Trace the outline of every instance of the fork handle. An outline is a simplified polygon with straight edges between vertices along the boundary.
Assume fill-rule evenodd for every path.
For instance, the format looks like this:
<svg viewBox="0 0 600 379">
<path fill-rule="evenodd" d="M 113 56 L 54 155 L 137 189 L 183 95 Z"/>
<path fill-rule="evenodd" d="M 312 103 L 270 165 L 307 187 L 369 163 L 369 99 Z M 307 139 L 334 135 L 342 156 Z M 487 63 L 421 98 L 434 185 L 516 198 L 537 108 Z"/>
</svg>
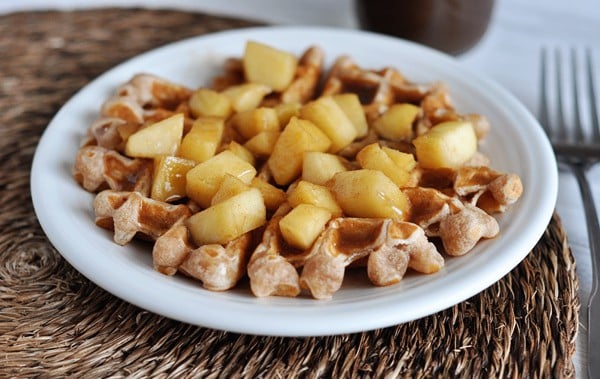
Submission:
<svg viewBox="0 0 600 379">
<path fill-rule="evenodd" d="M 586 174 L 585 166 L 576 164 L 572 168 L 579 185 L 584 206 L 592 265 L 592 285 L 589 300 L 587 305 L 588 351 L 588 377 L 593 378 L 600 374 L 600 300 L 598 298 L 598 275 L 600 275 L 600 226 L 590 185 L 587 179 Z"/>
</svg>

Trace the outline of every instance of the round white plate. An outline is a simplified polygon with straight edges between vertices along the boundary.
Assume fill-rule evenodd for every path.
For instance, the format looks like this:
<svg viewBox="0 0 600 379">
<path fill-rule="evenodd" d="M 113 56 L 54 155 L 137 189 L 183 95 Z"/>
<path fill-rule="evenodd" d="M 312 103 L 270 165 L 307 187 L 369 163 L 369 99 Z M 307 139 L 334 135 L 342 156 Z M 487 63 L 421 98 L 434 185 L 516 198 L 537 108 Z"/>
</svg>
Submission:
<svg viewBox="0 0 600 379">
<path fill-rule="evenodd" d="M 197 325 L 241 333 L 288 336 L 314 336 L 364 331 L 409 321 L 443 310 L 480 292 L 501 278 L 519 263 L 540 239 L 552 215 L 557 194 L 557 172 L 553 152 L 540 126 L 525 108 L 511 95 L 494 83 L 466 69 L 450 57 L 415 44 L 364 32 L 323 28 L 269 27 L 228 31 L 177 42 L 143 54 L 116 67 L 90 83 L 65 104 L 48 126 L 37 148 L 31 172 L 31 187 L 34 206 L 41 225 L 54 246 L 81 273 L 107 291 L 137 306 L 167 317 Z M 341 54 L 351 55 L 363 68 L 396 67 L 410 79 L 418 82 L 445 81 L 449 86 L 456 106 L 462 113 L 473 112 L 484 114 L 491 120 L 493 128 L 482 150 L 491 157 L 494 168 L 519 174 L 524 184 L 524 194 L 518 203 L 499 219 L 501 233 L 497 238 L 482 242 L 467 256 L 447 259 L 444 269 L 433 275 L 408 274 L 399 284 L 383 288 L 372 287 L 363 274 L 348 275 L 341 290 L 329 301 L 319 301 L 307 297 L 289 298 L 275 297 L 258 299 L 252 296 L 247 285 L 223 293 L 206 291 L 201 284 L 179 275 L 170 278 L 153 270 L 149 244 L 134 244 L 123 247 L 114 244 L 111 233 L 94 225 L 93 195 L 83 190 L 72 177 L 71 169 L 81 138 L 98 114 L 100 105 L 121 84 L 140 72 L 153 73 L 193 88 L 207 84 L 212 76 L 219 72 L 224 58 L 242 55 L 245 43 L 249 38 L 299 54 L 311 44 L 317 44 L 324 49 L 328 66 Z"/>
</svg>

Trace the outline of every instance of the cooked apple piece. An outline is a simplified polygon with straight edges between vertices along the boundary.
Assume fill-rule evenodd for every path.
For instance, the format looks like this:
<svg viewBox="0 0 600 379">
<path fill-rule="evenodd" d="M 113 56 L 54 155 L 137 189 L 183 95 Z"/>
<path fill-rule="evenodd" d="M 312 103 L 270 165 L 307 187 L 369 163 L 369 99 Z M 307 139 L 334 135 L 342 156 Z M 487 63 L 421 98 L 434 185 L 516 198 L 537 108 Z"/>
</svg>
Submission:
<svg viewBox="0 0 600 379">
<path fill-rule="evenodd" d="M 207 244 L 224 244 L 240 236 L 265 224 L 266 220 L 266 209 L 260 191 L 254 187 L 247 190 L 197 213 L 188 218 L 185 222 L 195 243 L 201 246 Z"/>
<path fill-rule="evenodd" d="M 396 164 L 396 162 L 391 158 L 389 154 L 380 147 L 378 143 L 374 143 L 366 146 L 357 153 L 356 159 L 360 166 L 365 169 L 379 170 L 392 180 L 397 186 L 402 187 L 410 180 L 410 173 L 402 167 Z M 393 150 L 388 148 L 388 151 Z"/>
<path fill-rule="evenodd" d="M 308 250 L 324 229 L 327 222 L 331 219 L 332 215 L 328 210 L 309 204 L 299 204 L 287 214 L 279 221 L 279 225 L 282 236 L 287 243 L 302 250 Z"/>
<path fill-rule="evenodd" d="M 275 145 L 280 135 L 280 131 L 263 131 L 254 136 L 247 141 L 244 145 L 247 149 L 257 157 L 267 157 L 271 155 Z"/>
<path fill-rule="evenodd" d="M 256 164 L 256 160 L 253 154 L 245 147 L 237 142 L 233 141 L 227 145 L 226 151 L 227 150 L 233 152 L 235 155 L 251 164 L 253 166 L 257 165 Z"/>
<path fill-rule="evenodd" d="M 333 99 L 344 112 L 354 126 L 357 132 L 357 139 L 366 136 L 368 132 L 368 125 L 364 109 L 357 94 L 353 93 L 344 93 L 342 94 L 334 95 Z"/>
<path fill-rule="evenodd" d="M 193 93 L 188 101 L 188 104 L 191 112 L 194 117 L 202 117 L 211 116 L 225 118 L 229 117 L 233 111 L 231 100 L 225 95 L 214 90 L 206 88 L 200 88 Z"/>
<path fill-rule="evenodd" d="M 232 118 L 231 122 L 241 136 L 245 139 L 249 139 L 261 132 L 266 131 L 279 131 L 280 129 L 279 119 L 275 109 L 266 107 L 260 107 L 250 110 L 237 113 Z"/>
<path fill-rule="evenodd" d="M 397 166 L 406 171 L 410 172 L 416 167 L 417 163 L 413 155 L 409 153 L 402 152 L 398 150 L 385 146 L 383 146 L 382 149 L 394 162 Z"/>
<path fill-rule="evenodd" d="M 413 124 L 420 111 L 419 107 L 409 103 L 393 104 L 389 109 L 373 122 L 373 128 L 379 135 L 386 139 L 393 141 L 403 141 L 408 142 L 412 140 L 413 136 Z"/>
<path fill-rule="evenodd" d="M 292 207 L 296 207 L 301 204 L 308 204 L 327 209 L 333 216 L 338 217 L 342 215 L 342 211 L 328 187 L 301 180 L 295 186 L 288 195 L 287 201 Z"/>
<path fill-rule="evenodd" d="M 311 152 L 313 151 L 304 153 L 302 172 L 302 179 L 316 184 L 323 185 L 338 172 L 346 171 L 347 169 L 343 163 L 339 156 L 333 154 L 321 152 Z"/>
<path fill-rule="evenodd" d="M 295 76 L 298 59 L 293 55 L 289 53 L 261 43 L 249 40 L 246 44 L 243 59 L 243 67 L 245 76 L 248 81 L 265 85 L 276 91 L 283 91 L 289 86 Z"/>
<path fill-rule="evenodd" d="M 212 198 L 219 188 L 227 173 L 237 177 L 245 183 L 250 183 L 252 179 L 257 173 L 255 168 L 246 161 L 240 158 L 230 151 L 226 150 L 199 164 L 189 171 L 186 176 L 186 193 L 190 198 L 198 203 L 201 207 L 205 208 L 209 206 Z"/>
<path fill-rule="evenodd" d="M 230 99 L 232 107 L 235 112 L 241 112 L 253 109 L 259 106 L 264 97 L 271 92 L 272 92 L 270 87 L 256 83 L 243 83 L 245 84 L 236 85 L 229 87 L 221 93 Z"/>
<path fill-rule="evenodd" d="M 356 217 L 389 218 L 401 221 L 405 220 L 408 216 L 410 203 L 407 197 L 398 187 L 395 183 L 380 171 L 367 169 L 355 170 L 337 173 L 328 183 L 328 187 L 330 188 L 337 202 L 341 207 L 346 215 Z"/>
<path fill-rule="evenodd" d="M 325 133 L 331 142 L 330 152 L 334 153 L 349 145 L 357 136 L 357 130 L 344 112 L 333 99 L 331 96 L 325 96 L 304 105 L 300 111 L 300 117 L 310 121 Z"/>
<path fill-rule="evenodd" d="M 178 156 L 200 163 L 205 161 L 215 155 L 217 149 L 220 145 L 223 137 L 224 126 L 224 122 L 222 118 L 212 117 L 203 117 L 195 120 L 191 127 L 190 131 L 183 137 L 178 152 Z"/>
<path fill-rule="evenodd" d="M 284 185 L 288 184 L 298 177 L 301 173 L 302 168 L 303 156 L 306 151 L 319 151 L 323 152 L 329 149 L 331 142 L 327 136 L 317 127 L 312 122 L 294 117 L 292 117 L 288 125 L 284 128 L 274 146 L 273 151 L 267 162 L 275 181 L 279 185 Z"/>
<path fill-rule="evenodd" d="M 417 160 L 422 167 L 431 169 L 442 168 L 456 168 L 462 165 L 470 159 L 477 152 L 477 138 L 471 123 L 462 121 L 448 121 L 436 125 L 424 134 L 414 139 L 413 143 L 416 149 L 416 154 Z"/>
<path fill-rule="evenodd" d="M 259 189 L 263 197 L 267 210 L 272 211 L 277 210 L 282 203 L 286 201 L 286 195 L 284 191 L 278 188 L 262 179 L 258 177 L 254 177 L 251 182 L 250 185 L 255 188 Z"/>
<path fill-rule="evenodd" d="M 299 102 L 291 102 L 289 103 L 285 103 L 277 104 L 274 108 L 277 114 L 279 121 L 279 125 L 286 125 L 293 116 L 299 117 L 301 106 L 303 105 Z"/>
<path fill-rule="evenodd" d="M 217 191 L 214 195 L 211 200 L 211 206 L 228 199 L 238 194 L 248 190 L 250 186 L 237 177 L 226 173 Z"/>
<path fill-rule="evenodd" d="M 175 155 L 180 144 L 182 137 L 184 125 L 184 115 L 179 113 L 141 129 L 129 136 L 125 146 L 125 154 L 131 157 L 152 158 L 163 155 Z"/>
<path fill-rule="evenodd" d="M 186 196 L 186 173 L 195 166 L 196 162 L 178 157 L 170 156 L 161 156 L 154 159 L 154 171 L 151 192 L 151 198 L 160 201 L 169 202 L 178 200 Z"/>
</svg>

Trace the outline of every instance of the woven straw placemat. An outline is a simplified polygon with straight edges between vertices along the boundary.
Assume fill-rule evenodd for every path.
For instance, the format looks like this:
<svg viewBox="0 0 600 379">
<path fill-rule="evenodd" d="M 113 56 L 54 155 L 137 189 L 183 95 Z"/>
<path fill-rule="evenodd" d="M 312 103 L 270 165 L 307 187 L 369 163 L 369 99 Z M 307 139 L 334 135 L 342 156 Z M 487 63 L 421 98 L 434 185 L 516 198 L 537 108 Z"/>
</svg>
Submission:
<svg viewBox="0 0 600 379">
<path fill-rule="evenodd" d="M 553 218 L 542 239 L 525 260 L 504 278 L 483 292 L 451 308 L 428 317 L 401 325 L 369 332 L 318 338 L 282 338 L 241 335 L 192 326 L 155 315 L 124 302 L 96 286 L 73 269 L 48 242 L 35 217 L 29 191 L 29 170 L 36 144 L 48 122 L 69 97 L 99 74 L 128 58 L 171 41 L 230 28 L 257 25 L 250 22 L 201 14 L 139 9 L 107 9 L 71 12 L 42 12 L 9 14 L 0 17 L 0 230 L 0 377 L 208 377 L 534 377 L 574 377 L 573 358 L 578 321 L 579 304 L 574 260 L 559 219 Z"/>
</svg>

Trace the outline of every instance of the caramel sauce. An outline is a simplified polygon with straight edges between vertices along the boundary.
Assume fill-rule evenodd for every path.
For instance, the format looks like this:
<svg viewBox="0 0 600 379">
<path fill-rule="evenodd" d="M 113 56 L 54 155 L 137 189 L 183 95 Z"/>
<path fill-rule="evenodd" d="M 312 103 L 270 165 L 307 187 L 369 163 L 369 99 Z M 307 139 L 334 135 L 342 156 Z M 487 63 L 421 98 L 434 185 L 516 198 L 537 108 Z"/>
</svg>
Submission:
<svg viewBox="0 0 600 379">
<path fill-rule="evenodd" d="M 355 223 L 345 223 L 344 226 L 337 230 L 335 244 L 338 252 L 347 255 L 351 255 L 359 253 L 368 248 L 373 246 L 381 234 L 383 225 L 383 221 L 374 224 L 360 219 L 354 219 Z"/>
</svg>

